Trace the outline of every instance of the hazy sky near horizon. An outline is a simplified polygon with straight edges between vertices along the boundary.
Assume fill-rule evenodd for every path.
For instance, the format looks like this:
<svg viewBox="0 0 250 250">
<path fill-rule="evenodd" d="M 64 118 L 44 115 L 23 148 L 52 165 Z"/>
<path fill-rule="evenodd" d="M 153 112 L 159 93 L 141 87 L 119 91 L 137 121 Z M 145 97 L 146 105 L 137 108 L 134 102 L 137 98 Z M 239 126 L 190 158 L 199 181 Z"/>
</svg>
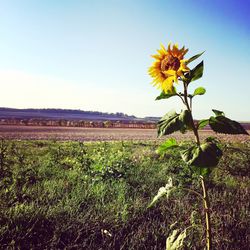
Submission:
<svg viewBox="0 0 250 250">
<path fill-rule="evenodd" d="M 153 101 L 160 91 L 155 88 L 150 84 L 152 80 L 148 75 L 147 71 L 153 60 L 150 55 L 155 53 L 161 43 L 167 45 L 170 41 L 189 48 L 188 57 L 205 50 L 206 51 L 202 58 L 205 64 L 204 75 L 202 79 L 192 83 L 192 89 L 203 85 L 207 90 L 206 95 L 197 97 L 194 101 L 194 118 L 205 118 L 212 114 L 210 110 L 214 108 L 224 111 L 228 117 L 237 120 L 250 120 L 250 59 L 250 0 L 178 0 L 154 0 L 52 0 L 0 0 L 0 107 L 27 108 L 60 108 L 90 110 L 94 110 L 106 112 L 122 112 L 140 117 L 149 116 L 161 116 L 172 109 L 180 110 L 183 106 L 178 99 Z"/>
</svg>

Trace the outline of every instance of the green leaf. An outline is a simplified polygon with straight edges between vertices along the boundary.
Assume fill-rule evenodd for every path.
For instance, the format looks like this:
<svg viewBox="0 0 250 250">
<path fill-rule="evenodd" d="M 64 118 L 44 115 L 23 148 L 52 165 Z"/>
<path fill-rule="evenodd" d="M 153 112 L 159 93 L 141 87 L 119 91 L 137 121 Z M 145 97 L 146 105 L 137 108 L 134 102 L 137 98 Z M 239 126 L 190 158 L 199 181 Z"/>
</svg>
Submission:
<svg viewBox="0 0 250 250">
<path fill-rule="evenodd" d="M 174 90 L 172 93 L 168 92 L 170 93 L 165 93 L 163 90 L 160 95 L 158 97 L 157 96 L 155 100 L 168 99 L 169 98 L 177 95 L 176 91 L 175 87 Z"/>
<path fill-rule="evenodd" d="M 212 110 L 216 116 L 225 116 L 224 112 L 222 111 L 217 110 L 213 109 Z"/>
<path fill-rule="evenodd" d="M 179 113 L 178 115 L 175 111 L 171 111 L 161 118 L 157 125 L 158 137 L 160 137 L 163 135 L 167 135 L 172 133 L 181 129 L 182 125 L 182 123 L 179 119 Z"/>
<path fill-rule="evenodd" d="M 184 76 L 189 80 L 187 81 L 191 82 L 197 80 L 202 77 L 203 73 L 204 66 L 203 61 L 200 63 L 193 69 Z"/>
<path fill-rule="evenodd" d="M 208 142 L 212 142 L 218 144 L 220 143 L 220 140 L 218 138 L 211 136 L 208 137 L 203 141 Z"/>
<path fill-rule="evenodd" d="M 170 134 L 176 131 L 179 131 L 183 133 L 188 129 L 191 128 L 191 123 L 192 117 L 190 111 L 186 110 L 184 110 L 179 114 L 178 114 L 174 111 L 172 111 L 168 112 L 165 116 L 161 118 L 157 125 L 158 137 L 162 137 L 161 136 Z"/>
<path fill-rule="evenodd" d="M 197 87 L 199 88 L 196 88 L 193 94 L 193 96 L 200 95 L 204 95 L 206 93 L 206 89 L 202 87 Z"/>
<path fill-rule="evenodd" d="M 198 172 L 198 174 L 204 177 L 208 177 L 211 172 L 211 168 L 205 167 L 199 167 L 196 172 Z"/>
<path fill-rule="evenodd" d="M 197 148 L 197 146 L 193 146 L 189 148 L 181 151 L 181 156 L 183 160 L 184 161 L 189 165 L 191 165 L 192 159 L 193 159 L 195 154 L 196 154 Z"/>
<path fill-rule="evenodd" d="M 171 176 L 168 180 L 168 182 L 165 186 L 160 188 L 158 191 L 157 195 L 153 198 L 152 202 L 150 203 L 148 207 L 150 207 L 154 205 L 159 199 L 166 195 L 168 199 L 168 197 L 173 187 L 172 180 Z"/>
<path fill-rule="evenodd" d="M 157 153 L 161 155 L 163 155 L 167 152 L 166 151 L 172 148 L 178 147 L 178 145 L 176 139 L 172 138 L 170 138 L 163 143 L 157 148 Z"/>
<path fill-rule="evenodd" d="M 183 130 L 185 131 L 187 129 L 191 129 L 192 127 L 192 117 L 191 112 L 187 110 L 184 110 L 180 113 L 179 118 L 179 119 L 182 123 L 183 124 L 182 129 Z"/>
<path fill-rule="evenodd" d="M 187 229 L 184 229 L 180 234 L 178 230 L 173 230 L 172 234 L 166 239 L 166 250 L 179 250 L 183 248 L 184 246 L 184 241 L 187 236 Z"/>
<path fill-rule="evenodd" d="M 219 115 L 215 117 L 210 117 L 209 122 L 210 127 L 216 132 L 218 133 L 231 134 L 248 134 L 248 132 L 243 128 L 241 124 L 226 117 L 222 115 Z"/>
<path fill-rule="evenodd" d="M 222 151 L 221 150 L 215 143 L 211 142 L 207 142 L 200 145 L 200 149 L 201 149 L 197 158 L 198 159 L 195 159 L 193 163 L 195 166 L 206 167 L 212 167 L 217 165 L 222 155 Z"/>
<path fill-rule="evenodd" d="M 198 54 L 194 56 L 189 59 L 187 59 L 189 60 L 185 63 L 188 64 L 200 57 L 205 51 L 203 51 L 203 52 Z"/>
<path fill-rule="evenodd" d="M 205 142 L 207 143 L 204 143 L 199 146 L 196 145 L 191 147 L 188 149 L 181 151 L 181 154 L 182 158 L 187 164 L 191 166 L 202 167 L 213 167 L 217 165 L 221 156 L 222 156 L 222 152 L 215 143 L 209 142 Z"/>
<path fill-rule="evenodd" d="M 203 128 L 209 124 L 209 119 L 202 119 L 204 120 L 200 120 L 198 123 L 198 129 L 202 129 Z"/>
</svg>

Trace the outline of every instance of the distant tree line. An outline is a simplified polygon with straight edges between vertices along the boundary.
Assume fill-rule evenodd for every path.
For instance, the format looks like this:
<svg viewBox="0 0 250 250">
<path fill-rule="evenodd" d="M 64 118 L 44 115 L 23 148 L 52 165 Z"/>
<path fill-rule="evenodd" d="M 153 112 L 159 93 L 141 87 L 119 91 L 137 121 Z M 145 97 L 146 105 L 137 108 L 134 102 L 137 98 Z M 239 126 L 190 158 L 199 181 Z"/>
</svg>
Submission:
<svg viewBox="0 0 250 250">
<path fill-rule="evenodd" d="M 98 128 L 139 128 L 152 129 L 156 128 L 156 126 L 157 122 L 151 121 L 129 120 L 120 120 L 122 121 L 116 120 L 97 121 L 85 120 L 76 120 L 58 119 L 52 120 L 54 119 L 43 119 L 35 118 L 23 119 L 11 118 L 3 119 L 4 118 L 0 119 L 0 125 L 9 125 L 32 126 L 48 126 L 71 127 L 75 127 Z M 247 130 L 250 130 L 250 123 L 245 122 L 240 124 Z M 209 128 L 211 127 L 207 126 L 203 129 L 211 129 Z M 197 121 L 195 121 L 196 126 L 197 125 Z"/>
</svg>

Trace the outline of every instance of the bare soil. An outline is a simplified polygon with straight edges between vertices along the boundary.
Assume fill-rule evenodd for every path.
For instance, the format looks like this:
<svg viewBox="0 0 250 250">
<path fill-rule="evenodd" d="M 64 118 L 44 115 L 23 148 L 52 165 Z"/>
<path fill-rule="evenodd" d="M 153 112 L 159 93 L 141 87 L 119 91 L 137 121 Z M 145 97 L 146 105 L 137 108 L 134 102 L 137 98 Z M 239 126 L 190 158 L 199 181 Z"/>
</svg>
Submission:
<svg viewBox="0 0 250 250">
<path fill-rule="evenodd" d="M 140 129 L 108 128 L 99 128 L 65 127 L 22 126 L 8 125 L 0 125 L 0 138 L 6 139 L 27 140 L 51 140 L 74 141 L 109 141 L 132 140 L 158 140 L 157 135 L 156 129 Z M 208 130 L 203 130 L 200 132 L 201 140 L 209 136 L 216 136 L 220 139 L 224 141 L 236 141 L 243 142 L 250 141 L 249 135 L 230 135 L 216 134 L 212 131 Z M 177 132 L 169 136 L 168 137 L 175 137 L 178 140 L 188 140 L 193 139 L 193 135 L 191 131 L 184 134 Z M 164 140 L 168 136 L 164 136 L 159 140 Z"/>
</svg>

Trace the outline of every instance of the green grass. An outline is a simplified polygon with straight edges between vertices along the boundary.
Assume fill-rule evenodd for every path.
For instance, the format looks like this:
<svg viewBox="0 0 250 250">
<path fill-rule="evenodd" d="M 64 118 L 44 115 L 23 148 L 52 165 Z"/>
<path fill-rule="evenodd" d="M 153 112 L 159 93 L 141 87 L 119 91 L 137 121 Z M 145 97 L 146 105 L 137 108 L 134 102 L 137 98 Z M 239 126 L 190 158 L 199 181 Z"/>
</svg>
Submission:
<svg viewBox="0 0 250 250">
<path fill-rule="evenodd" d="M 182 191 L 174 192 L 168 200 L 164 199 L 151 208 L 147 208 L 160 187 L 165 185 L 169 177 L 172 177 L 175 185 L 182 186 L 200 191 L 199 177 L 189 169 L 181 160 L 177 149 L 170 150 L 163 158 L 156 153 L 157 144 L 152 142 L 98 142 L 92 143 L 41 141 L 0 141 L 0 245 L 2 249 L 10 248 L 31 249 L 63 249 L 164 249 L 166 238 L 170 232 L 170 225 L 178 221 L 177 227 L 183 229 L 193 223 L 203 225 L 189 230 L 188 243 L 185 249 L 204 249 L 204 239 L 202 207 L 201 201 L 193 194 Z M 250 144 L 247 142 L 228 145 L 218 167 L 212 174 L 209 184 L 209 195 L 211 200 L 214 249 L 249 249 L 250 241 L 250 170 Z"/>
</svg>

